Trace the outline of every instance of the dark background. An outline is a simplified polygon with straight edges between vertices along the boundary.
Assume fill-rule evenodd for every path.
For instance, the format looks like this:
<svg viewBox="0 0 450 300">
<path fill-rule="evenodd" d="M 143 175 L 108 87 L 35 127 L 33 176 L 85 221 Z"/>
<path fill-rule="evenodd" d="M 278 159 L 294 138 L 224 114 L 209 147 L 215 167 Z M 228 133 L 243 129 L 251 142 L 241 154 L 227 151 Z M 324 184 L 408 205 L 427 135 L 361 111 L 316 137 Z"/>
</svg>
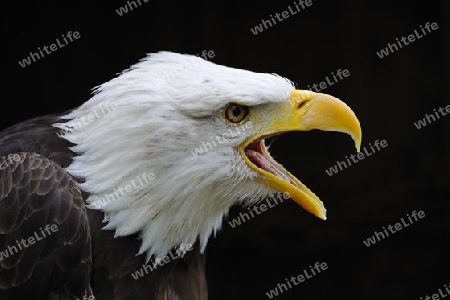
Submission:
<svg viewBox="0 0 450 300">
<path fill-rule="evenodd" d="M 349 69 L 350 76 L 323 91 L 344 100 L 354 110 L 362 125 L 364 147 L 378 139 L 387 141 L 389 146 L 331 177 L 324 171 L 355 151 L 351 139 L 344 134 L 323 132 L 289 133 L 276 138 L 271 149 L 272 154 L 322 199 L 328 209 L 328 220 L 324 222 L 308 213 L 292 202 L 280 205 L 233 229 L 224 221 L 223 231 L 210 240 L 208 251 L 208 278 L 210 285 L 210 299 L 267 299 L 266 292 L 318 261 L 328 263 L 328 270 L 281 294 L 277 299 L 418 299 L 436 292 L 450 282 L 449 242 L 450 234 L 450 160 L 447 154 L 450 149 L 450 116 L 446 116 L 417 131 L 414 123 L 436 109 L 450 104 L 447 88 L 450 81 L 450 5 L 448 1 L 374 1 L 365 4 L 360 1 L 313 1 L 313 5 L 255 36 L 249 30 L 271 15 L 286 10 L 295 1 L 252 2 L 206 1 L 198 3 L 168 1 L 164 4 L 140 0 L 142 5 L 121 17 L 114 11 L 127 2 L 70 1 L 65 4 L 34 3 L 22 1 L 2 7 L 2 49 L 1 62 L 2 80 L 1 129 L 30 117 L 62 111 L 79 105 L 90 98 L 91 88 L 108 80 L 149 53 L 164 50 L 194 54 L 207 50 L 215 51 L 214 63 L 261 72 L 276 73 L 289 78 L 301 88 L 320 82 L 338 69 Z M 17 62 L 44 45 L 48 45 L 69 31 L 80 31 L 81 38 L 23 69 Z M 424 210 L 426 217 L 368 248 L 362 242 L 389 224 L 394 225 L 414 210 Z M 411 34 L 427 22 L 438 22 L 439 29 L 381 59 L 375 54 L 397 38 Z M 234 218 L 242 209 L 233 207 L 230 217 Z"/>
</svg>

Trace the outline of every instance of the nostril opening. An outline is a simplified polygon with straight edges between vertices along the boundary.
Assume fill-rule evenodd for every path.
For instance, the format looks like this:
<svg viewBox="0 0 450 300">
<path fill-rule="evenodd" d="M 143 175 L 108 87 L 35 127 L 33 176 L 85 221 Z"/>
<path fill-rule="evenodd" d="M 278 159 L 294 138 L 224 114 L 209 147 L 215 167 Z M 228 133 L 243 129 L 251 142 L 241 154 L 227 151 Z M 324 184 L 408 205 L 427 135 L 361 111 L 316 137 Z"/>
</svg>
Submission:
<svg viewBox="0 0 450 300">
<path fill-rule="evenodd" d="M 304 101 L 300 103 L 299 103 L 297 107 L 297 109 L 301 109 L 307 102 L 308 101 Z"/>
</svg>

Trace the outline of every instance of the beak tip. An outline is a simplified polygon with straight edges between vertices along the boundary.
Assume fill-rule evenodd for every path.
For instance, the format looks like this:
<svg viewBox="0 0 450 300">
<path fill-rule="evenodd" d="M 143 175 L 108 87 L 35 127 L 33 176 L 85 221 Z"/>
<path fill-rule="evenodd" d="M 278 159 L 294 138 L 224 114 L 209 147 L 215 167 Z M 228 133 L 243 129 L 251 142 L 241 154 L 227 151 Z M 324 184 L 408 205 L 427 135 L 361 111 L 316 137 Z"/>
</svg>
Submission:
<svg viewBox="0 0 450 300">
<path fill-rule="evenodd" d="M 326 213 L 326 209 L 325 207 L 321 207 L 320 211 L 316 214 L 316 216 L 324 221 L 328 220 L 327 219 Z"/>
<path fill-rule="evenodd" d="M 362 139 L 362 134 L 361 129 L 358 125 L 358 130 L 350 130 L 346 132 L 349 134 L 350 134 L 355 143 L 355 147 L 358 153 L 360 152 Z M 359 121 L 358 124 L 359 126 Z"/>
<path fill-rule="evenodd" d="M 361 148 L 361 140 L 357 141 L 359 142 L 355 142 L 355 146 L 358 153 L 360 152 Z"/>
</svg>

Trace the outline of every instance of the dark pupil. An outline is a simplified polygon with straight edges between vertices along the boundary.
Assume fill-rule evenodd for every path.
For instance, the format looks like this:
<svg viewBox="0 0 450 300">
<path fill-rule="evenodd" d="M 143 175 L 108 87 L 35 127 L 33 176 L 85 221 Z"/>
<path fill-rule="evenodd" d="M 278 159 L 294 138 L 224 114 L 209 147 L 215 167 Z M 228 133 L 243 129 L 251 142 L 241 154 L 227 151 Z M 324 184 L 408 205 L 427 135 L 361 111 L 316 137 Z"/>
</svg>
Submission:
<svg viewBox="0 0 450 300">
<path fill-rule="evenodd" d="M 239 116 L 241 113 L 241 111 L 239 107 L 235 106 L 232 108 L 232 112 L 233 116 Z"/>
</svg>

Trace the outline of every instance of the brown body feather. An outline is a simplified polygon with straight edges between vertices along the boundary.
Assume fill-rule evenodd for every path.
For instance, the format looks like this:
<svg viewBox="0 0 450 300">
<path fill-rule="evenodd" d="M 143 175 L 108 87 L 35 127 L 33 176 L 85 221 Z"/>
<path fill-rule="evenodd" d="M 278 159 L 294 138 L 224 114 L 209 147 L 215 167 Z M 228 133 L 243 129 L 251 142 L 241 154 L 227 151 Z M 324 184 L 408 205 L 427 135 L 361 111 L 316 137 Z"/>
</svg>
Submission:
<svg viewBox="0 0 450 300">
<path fill-rule="evenodd" d="M 139 270 L 145 262 L 145 255 L 136 256 L 141 245 L 137 235 L 114 238 L 114 232 L 102 230 L 103 213 L 85 208 L 85 202 L 88 195 L 80 191 L 76 183 L 82 179 L 72 178 L 64 169 L 71 164 L 74 153 L 69 150 L 71 144 L 57 135 L 58 129 L 51 126 L 60 120 L 57 114 L 33 119 L 16 125 L 0 132 L 0 157 L 17 154 L 21 157 L 0 170 L 0 252 L 11 250 L 16 244 L 16 240 L 28 239 L 47 225 L 57 224 L 58 230 L 32 245 L 0 261 L 0 299 L 68 299 L 87 298 L 93 293 L 98 300 L 110 299 L 200 300 L 207 299 L 207 286 L 204 273 L 204 256 L 199 253 L 198 243 L 184 257 L 173 260 L 136 280 L 130 274 Z"/>
</svg>

